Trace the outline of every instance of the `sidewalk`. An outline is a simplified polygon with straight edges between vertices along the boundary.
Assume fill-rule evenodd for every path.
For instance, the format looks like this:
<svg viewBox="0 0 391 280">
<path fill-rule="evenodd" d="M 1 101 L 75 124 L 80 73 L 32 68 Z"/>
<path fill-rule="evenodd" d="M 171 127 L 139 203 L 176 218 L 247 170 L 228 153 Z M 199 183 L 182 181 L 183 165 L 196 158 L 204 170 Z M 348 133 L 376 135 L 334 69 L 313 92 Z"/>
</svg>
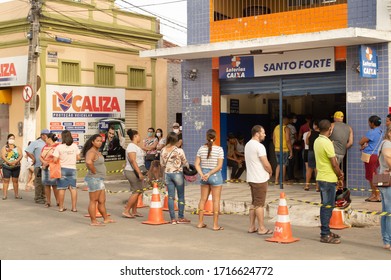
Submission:
<svg viewBox="0 0 391 280">
<path fill-rule="evenodd" d="M 315 186 L 311 186 L 311 191 L 303 191 L 303 184 L 297 183 L 290 185 L 285 185 L 281 191 L 280 186 L 269 184 L 268 192 L 266 200 L 266 215 L 273 223 L 277 218 L 277 210 L 279 203 L 279 197 L 281 192 L 285 192 L 289 210 L 290 219 L 292 225 L 315 227 L 320 225 L 319 218 L 319 213 L 320 193 L 315 192 Z M 366 196 L 355 196 L 351 195 L 352 202 L 349 208 L 345 210 L 345 223 L 355 227 L 380 226 L 380 221 L 381 203 L 365 202 Z M 221 201 L 221 213 L 226 214 L 247 215 L 249 206 L 251 203 L 251 195 L 249 185 L 243 181 L 239 183 L 225 183 L 223 187 Z M 185 186 L 186 211 L 197 211 L 200 195 L 200 188 L 198 184 L 189 184 Z M 127 180 L 120 174 L 107 177 L 107 189 L 113 191 L 118 191 L 122 183 L 122 189 Z M 144 195 L 144 204 L 149 205 L 151 195 L 151 191 L 146 191 Z M 165 189 L 160 192 L 165 194 Z M 79 181 L 80 185 L 85 183 Z M 162 195 L 162 200 L 164 199 L 164 195 Z"/>
</svg>

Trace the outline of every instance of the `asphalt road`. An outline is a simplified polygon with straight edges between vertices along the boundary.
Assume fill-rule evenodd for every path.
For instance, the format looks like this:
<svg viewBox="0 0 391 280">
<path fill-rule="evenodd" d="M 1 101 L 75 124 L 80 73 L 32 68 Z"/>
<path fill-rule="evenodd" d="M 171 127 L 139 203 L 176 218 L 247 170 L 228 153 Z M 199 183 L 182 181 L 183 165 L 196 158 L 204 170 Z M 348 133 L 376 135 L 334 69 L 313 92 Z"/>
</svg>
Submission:
<svg viewBox="0 0 391 280">
<path fill-rule="evenodd" d="M 172 224 L 154 226 L 141 224 L 147 217 L 149 208 L 139 209 L 146 217 L 133 219 L 120 218 L 124 203 L 130 193 L 107 194 L 107 210 L 118 223 L 98 227 L 89 226 L 89 218 L 83 217 L 87 213 L 88 193 L 79 190 L 78 213 L 70 212 L 70 193 L 66 192 L 65 205 L 69 210 L 60 214 L 55 207 L 46 208 L 33 202 L 33 193 L 21 191 L 22 200 L 13 200 L 13 192 L 9 191 L 8 200 L 0 200 L 0 233 L 2 237 L 0 255 L 0 259 L 5 260 L 167 260 L 175 259 L 188 260 L 321 260 L 391 260 L 391 251 L 382 249 L 380 227 L 360 228 L 350 228 L 337 232 L 342 235 L 342 244 L 336 245 L 319 243 L 319 228 L 292 226 L 293 236 L 300 238 L 298 242 L 287 244 L 265 242 L 266 237 L 247 233 L 248 216 L 234 215 L 222 215 L 220 223 L 226 230 L 217 232 L 212 230 L 212 217 L 206 217 L 207 229 L 196 229 L 197 216 L 187 212 L 186 217 L 192 220 L 191 224 L 171 225 Z M 118 190 L 126 188 L 126 184 L 119 184 L 115 186 Z M 273 229 L 274 223 L 267 223 L 267 227 Z M 168 212 L 164 212 L 165 218 L 169 220 Z"/>
</svg>

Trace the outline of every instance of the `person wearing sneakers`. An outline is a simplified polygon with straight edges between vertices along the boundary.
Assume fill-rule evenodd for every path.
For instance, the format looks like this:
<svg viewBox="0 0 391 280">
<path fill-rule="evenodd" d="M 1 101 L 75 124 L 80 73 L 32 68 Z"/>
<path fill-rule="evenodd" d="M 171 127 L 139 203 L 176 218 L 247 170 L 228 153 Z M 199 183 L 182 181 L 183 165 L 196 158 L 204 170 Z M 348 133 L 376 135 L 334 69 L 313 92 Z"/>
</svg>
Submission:
<svg viewBox="0 0 391 280">
<path fill-rule="evenodd" d="M 336 158 L 333 143 L 329 138 L 331 134 L 331 123 L 327 120 L 321 120 L 319 123 L 319 128 L 320 132 L 319 136 L 314 143 L 314 149 L 317 172 L 316 179 L 320 188 L 321 196 L 320 218 L 321 226 L 321 235 L 320 242 L 324 243 L 337 244 L 341 243 L 340 236 L 330 231 L 330 221 L 335 203 L 336 190 L 338 181 L 338 188 L 343 187 L 344 174 L 340 168 Z"/>
<path fill-rule="evenodd" d="M 162 149 L 160 159 L 160 164 L 164 169 L 164 174 L 165 180 L 168 190 L 168 206 L 171 220 L 171 224 L 190 223 L 190 220 L 184 218 L 185 199 L 184 190 L 184 183 L 183 166 L 189 168 L 189 164 L 186 158 L 184 151 L 176 146 L 178 141 L 178 135 L 174 132 L 170 132 L 167 137 L 166 146 Z M 175 214 L 174 204 L 175 194 L 175 190 L 177 191 L 178 201 L 178 218 L 176 221 Z"/>
<path fill-rule="evenodd" d="M 222 147 L 215 144 L 216 136 L 216 131 L 212 129 L 209 129 L 206 134 L 207 143 L 199 148 L 196 155 L 195 166 L 196 169 L 201 178 L 201 196 L 198 207 L 199 211 L 199 220 L 197 228 L 205 228 L 207 224 L 204 224 L 204 208 L 210 193 L 212 193 L 213 207 L 213 230 L 217 231 L 224 230 L 224 227 L 219 226 L 218 221 L 220 206 L 221 189 L 222 189 L 223 180 L 221 172 L 224 158 L 224 152 Z"/>
<path fill-rule="evenodd" d="M 384 139 L 380 146 L 379 151 L 379 156 L 380 170 L 379 174 L 390 174 L 391 166 L 391 125 L 386 128 Z M 381 218 L 381 233 L 383 241 L 383 248 L 391 250 L 391 216 L 387 215 L 383 215 Z M 379 185 L 378 189 L 379 188 L 382 200 L 382 212 L 386 212 L 391 213 L 391 186 L 385 187 L 380 187 Z"/>
<path fill-rule="evenodd" d="M 85 180 L 88 186 L 89 196 L 89 201 L 88 212 L 90 216 L 91 221 L 90 226 L 100 226 L 104 225 L 108 223 L 114 223 L 115 221 L 109 218 L 107 213 L 105 204 L 106 200 L 105 191 L 104 179 L 106 176 L 106 169 L 104 156 L 99 151 L 102 145 L 102 136 L 99 134 L 95 134 L 89 138 L 84 145 L 82 150 L 82 154 L 85 158 L 85 161 L 88 172 L 85 178 Z M 96 220 L 96 207 L 104 219 L 103 224 Z"/>
<path fill-rule="evenodd" d="M 245 158 L 247 169 L 247 177 L 246 179 L 250 187 L 251 191 L 252 202 L 249 210 L 250 224 L 248 231 L 248 233 L 254 233 L 256 232 L 260 235 L 272 234 L 272 231 L 266 228 L 264 224 L 264 209 L 268 184 L 268 181 L 272 174 L 272 168 L 267 158 L 266 150 L 264 146 L 261 142 L 264 141 L 266 135 L 263 127 L 259 125 L 255 125 L 251 130 L 252 138 L 245 146 Z M 258 229 L 255 224 L 256 219 L 258 223 Z"/>
</svg>

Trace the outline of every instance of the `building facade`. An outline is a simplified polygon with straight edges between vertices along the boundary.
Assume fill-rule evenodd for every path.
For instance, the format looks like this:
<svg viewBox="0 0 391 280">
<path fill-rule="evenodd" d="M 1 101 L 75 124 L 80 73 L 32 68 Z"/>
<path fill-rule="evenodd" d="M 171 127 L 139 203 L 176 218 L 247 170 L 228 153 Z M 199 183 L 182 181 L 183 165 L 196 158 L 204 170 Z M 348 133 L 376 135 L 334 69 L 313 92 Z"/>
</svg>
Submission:
<svg viewBox="0 0 391 280">
<path fill-rule="evenodd" d="M 273 163 L 273 150 L 270 146 L 272 130 L 279 121 L 279 114 L 297 113 L 299 121 L 303 121 L 306 114 L 312 114 L 314 118 L 331 120 L 335 111 L 344 111 L 346 121 L 354 129 L 354 145 L 349 149 L 346 161 L 348 187 L 352 189 L 370 189 L 364 177 L 364 165 L 360 160 L 359 141 L 369 129 L 368 118 L 372 115 L 378 115 L 384 120 L 389 111 L 390 101 L 390 47 L 391 35 L 390 13 L 391 1 L 381 0 L 263 0 L 245 1 L 201 0 L 188 2 L 188 46 L 169 50 L 156 50 L 141 52 L 142 57 L 160 57 L 185 59 L 182 66 L 183 82 L 183 134 L 185 150 L 190 160 L 194 160 L 197 148 L 205 142 L 205 131 L 210 128 L 217 129 L 221 145 L 225 146 L 227 133 L 243 134 L 247 141 L 250 137 L 250 128 L 258 123 L 265 127 L 267 136 L 265 143 L 269 150 L 269 157 Z M 196 72 L 196 78 L 189 78 Z M 375 67 L 368 69 L 367 65 Z"/>
<path fill-rule="evenodd" d="M 71 130 L 76 142 L 81 146 L 90 135 L 101 132 L 101 119 L 113 119 L 123 122 L 124 128 L 121 132 L 128 142 L 126 130 L 130 128 L 138 130 L 143 139 L 146 135 L 148 127 L 167 127 L 167 112 L 161 108 L 167 108 L 167 63 L 166 59 L 139 58 L 139 50 L 155 49 L 161 39 L 156 18 L 124 11 L 115 6 L 114 0 L 56 1 L 12 1 L 0 5 L 2 14 L 0 29 L 0 64 L 5 65 L 16 64 L 18 73 L 7 73 L 3 70 L 0 80 L 0 117 L 5 120 L 1 125 L 1 146 L 5 143 L 7 133 L 17 134 L 17 145 L 23 145 L 39 136 L 40 129 L 47 128 L 59 135 L 63 129 Z M 30 102 L 24 99 L 24 86 L 31 84 L 31 81 L 37 81 L 36 90 Z M 108 170 L 121 170 L 122 162 L 114 160 L 108 163 Z M 36 66 L 37 77 L 32 74 L 31 59 L 34 55 L 37 59 Z M 34 35 L 38 39 L 34 46 Z"/>
</svg>

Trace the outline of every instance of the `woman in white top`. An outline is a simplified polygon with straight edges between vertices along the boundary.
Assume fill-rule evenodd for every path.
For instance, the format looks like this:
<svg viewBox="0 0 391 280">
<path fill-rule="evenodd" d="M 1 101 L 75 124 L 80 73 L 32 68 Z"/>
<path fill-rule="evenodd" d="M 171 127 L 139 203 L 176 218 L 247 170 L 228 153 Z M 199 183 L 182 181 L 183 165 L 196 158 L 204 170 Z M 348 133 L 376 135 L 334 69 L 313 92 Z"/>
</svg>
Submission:
<svg viewBox="0 0 391 280">
<path fill-rule="evenodd" d="M 122 215 L 125 218 L 129 218 L 142 217 L 142 214 L 137 212 L 137 203 L 139 196 L 143 194 L 142 190 L 143 186 L 144 175 L 146 175 L 145 171 L 146 171 L 144 158 L 144 151 L 136 144 L 139 144 L 141 139 L 139 133 L 135 130 L 129 129 L 127 133 L 131 141 L 128 146 L 126 150 L 126 165 L 124 170 L 124 174 L 126 178 L 130 184 L 130 189 L 132 193 L 129 198 L 126 206 Z M 129 212 L 132 208 L 132 214 Z"/>
<path fill-rule="evenodd" d="M 64 206 L 65 190 L 69 189 L 71 194 L 72 212 L 77 212 L 76 204 L 77 204 L 76 176 L 76 161 L 80 159 L 80 151 L 77 145 L 73 143 L 73 139 L 70 131 L 64 130 L 61 134 L 62 144 L 58 145 L 55 149 L 53 153 L 53 163 L 60 161 L 61 169 L 61 178 L 57 180 L 57 187 L 58 193 L 57 197 L 59 205 L 59 212 L 63 212 L 67 210 Z"/>
<path fill-rule="evenodd" d="M 199 208 L 199 222 L 197 226 L 199 228 L 205 228 L 206 226 L 203 221 L 204 215 L 204 207 L 210 193 L 212 191 L 213 211 L 213 230 L 217 231 L 225 229 L 223 227 L 219 226 L 218 221 L 220 206 L 220 198 L 223 181 L 221 172 L 224 156 L 223 148 L 215 144 L 216 136 L 216 131 L 212 129 L 209 129 L 206 134 L 207 143 L 199 148 L 196 156 L 195 165 L 196 170 L 201 177 L 201 196 L 198 208 Z"/>
</svg>

